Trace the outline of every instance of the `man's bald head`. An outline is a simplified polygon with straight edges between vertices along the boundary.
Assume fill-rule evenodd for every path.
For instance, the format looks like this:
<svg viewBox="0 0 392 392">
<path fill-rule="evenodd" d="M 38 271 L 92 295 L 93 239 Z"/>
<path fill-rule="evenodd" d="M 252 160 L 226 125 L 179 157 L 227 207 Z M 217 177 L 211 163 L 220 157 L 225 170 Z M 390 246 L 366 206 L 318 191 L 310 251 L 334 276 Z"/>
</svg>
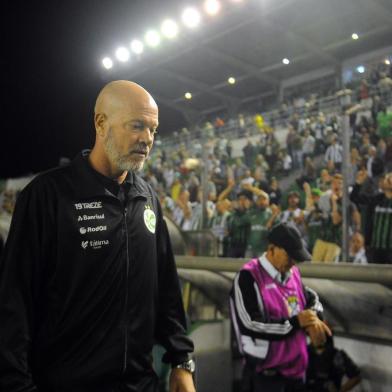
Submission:
<svg viewBox="0 0 392 392">
<path fill-rule="evenodd" d="M 123 110 L 125 106 L 135 103 L 145 102 L 157 108 L 157 105 L 150 93 L 141 86 L 133 82 L 125 80 L 119 80 L 108 83 L 100 92 L 96 101 L 94 110 L 95 114 L 102 113 L 109 115 L 118 111 Z"/>
<path fill-rule="evenodd" d="M 95 144 L 90 156 L 91 163 L 97 170 L 104 174 L 112 177 L 128 171 L 137 171 L 141 169 L 151 150 L 158 125 L 158 107 L 151 95 L 141 86 L 131 81 L 119 80 L 107 84 L 100 92 L 96 101 L 94 119 L 96 134 Z"/>
</svg>

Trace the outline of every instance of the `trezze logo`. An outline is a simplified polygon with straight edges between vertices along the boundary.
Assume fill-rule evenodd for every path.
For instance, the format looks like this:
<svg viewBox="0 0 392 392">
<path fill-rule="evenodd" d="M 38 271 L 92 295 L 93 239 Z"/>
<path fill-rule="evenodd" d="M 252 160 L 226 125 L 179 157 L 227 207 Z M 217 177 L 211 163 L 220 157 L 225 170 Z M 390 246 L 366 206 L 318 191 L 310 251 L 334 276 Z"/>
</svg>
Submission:
<svg viewBox="0 0 392 392">
<path fill-rule="evenodd" d="M 82 241 L 81 245 L 83 249 L 86 249 L 88 245 L 89 241 Z"/>
<path fill-rule="evenodd" d="M 99 202 L 81 203 L 74 203 L 76 210 L 89 209 L 101 209 L 102 207 L 102 202 L 98 201 Z"/>
</svg>

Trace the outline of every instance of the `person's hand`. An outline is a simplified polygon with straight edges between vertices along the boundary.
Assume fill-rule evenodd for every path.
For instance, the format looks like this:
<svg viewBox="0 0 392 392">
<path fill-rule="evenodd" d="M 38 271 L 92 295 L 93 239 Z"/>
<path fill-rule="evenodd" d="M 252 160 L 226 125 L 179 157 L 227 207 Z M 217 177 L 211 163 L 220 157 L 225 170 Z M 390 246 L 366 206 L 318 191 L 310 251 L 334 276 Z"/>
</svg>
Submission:
<svg viewBox="0 0 392 392">
<path fill-rule="evenodd" d="M 304 182 L 303 185 L 303 189 L 306 194 L 310 194 L 311 192 L 311 188 L 309 184 L 310 183 Z"/>
<path fill-rule="evenodd" d="M 281 211 L 280 207 L 275 204 L 271 204 L 271 206 L 270 206 L 273 216 L 276 216 L 280 214 L 281 212 Z"/>
<path fill-rule="evenodd" d="M 356 177 L 356 182 L 358 185 L 362 185 L 368 177 L 367 172 L 366 170 L 359 170 Z"/>
<path fill-rule="evenodd" d="M 180 369 L 174 368 L 171 372 L 170 378 L 169 385 L 170 392 L 196 392 L 195 387 L 193 381 L 192 374 L 188 371 L 184 369 Z"/>
<path fill-rule="evenodd" d="M 235 186 L 235 182 L 233 178 L 228 178 L 227 185 L 227 186 L 232 188 L 233 187 Z"/>
<path fill-rule="evenodd" d="M 297 317 L 301 328 L 305 328 L 315 324 L 318 320 L 319 320 L 317 315 L 316 312 L 310 309 L 306 309 L 298 314 Z"/>
<path fill-rule="evenodd" d="M 322 345 L 325 344 L 327 336 L 332 336 L 332 332 L 329 328 L 324 322 L 317 318 L 317 322 L 308 326 L 305 329 L 313 345 L 313 346 L 317 347 Z"/>
<path fill-rule="evenodd" d="M 335 193 L 331 193 L 331 197 L 330 195 L 331 201 L 336 203 L 337 202 L 339 198 L 337 194 Z"/>
</svg>

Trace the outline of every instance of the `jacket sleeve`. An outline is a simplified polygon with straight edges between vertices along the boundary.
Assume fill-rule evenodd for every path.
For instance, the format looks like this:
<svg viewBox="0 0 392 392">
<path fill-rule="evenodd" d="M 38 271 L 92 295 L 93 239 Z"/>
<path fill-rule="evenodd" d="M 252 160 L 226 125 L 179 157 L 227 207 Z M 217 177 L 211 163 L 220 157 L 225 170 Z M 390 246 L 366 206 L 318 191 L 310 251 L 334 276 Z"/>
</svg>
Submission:
<svg viewBox="0 0 392 392">
<path fill-rule="evenodd" d="M 167 350 L 163 357 L 163 361 L 175 365 L 185 361 L 189 359 L 194 347 L 192 342 L 186 334 L 186 321 L 179 281 L 176 268 L 168 230 L 165 221 L 161 218 L 158 224 L 158 237 L 159 291 L 159 295 L 158 314 L 156 328 L 156 340 Z"/>
<path fill-rule="evenodd" d="M 48 206 L 42 202 L 43 195 L 41 191 L 28 186 L 19 196 L 15 209 L 8 238 L 0 265 L 0 390 L 10 392 L 19 391 L 30 392 L 38 390 L 34 384 L 31 366 L 31 355 L 34 342 L 35 325 L 39 316 L 38 306 L 39 300 L 39 291 L 43 284 L 43 275 L 42 270 L 45 257 L 45 250 L 48 245 L 49 238 L 44 236 L 43 232 L 48 232 L 47 227 Z"/>
<path fill-rule="evenodd" d="M 299 328 L 297 316 L 289 318 L 283 318 L 278 320 L 268 319 L 264 311 L 263 299 L 261 297 L 257 286 L 251 274 L 247 271 L 242 270 L 236 275 L 231 295 L 231 301 L 234 309 L 236 320 L 241 334 L 249 336 L 255 339 L 271 340 L 280 340 L 286 338 Z"/>
<path fill-rule="evenodd" d="M 309 287 L 303 285 L 303 291 L 305 296 L 306 302 L 306 309 L 310 309 L 315 311 L 320 319 L 323 320 L 323 308 L 322 304 L 319 299 L 318 293 Z"/>
<path fill-rule="evenodd" d="M 353 203 L 374 206 L 383 198 L 383 194 L 378 194 L 374 196 L 371 196 L 361 193 L 361 189 L 362 189 L 361 185 L 357 184 L 355 184 L 350 194 L 350 199 Z"/>
</svg>

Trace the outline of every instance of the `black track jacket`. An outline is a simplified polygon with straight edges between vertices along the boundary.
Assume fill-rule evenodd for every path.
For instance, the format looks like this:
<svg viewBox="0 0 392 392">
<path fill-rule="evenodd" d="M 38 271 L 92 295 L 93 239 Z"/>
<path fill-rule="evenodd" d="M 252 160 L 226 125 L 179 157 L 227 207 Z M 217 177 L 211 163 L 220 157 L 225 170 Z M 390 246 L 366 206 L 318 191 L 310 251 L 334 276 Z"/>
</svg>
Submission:
<svg viewBox="0 0 392 392">
<path fill-rule="evenodd" d="M 81 154 L 69 166 L 52 170 L 37 177 L 19 195 L 5 250 L 0 265 L 0 391 L 13 392 L 43 391 L 48 392 L 105 392 L 121 390 L 130 391 L 138 390 L 139 381 L 153 376 L 151 350 L 156 341 L 167 349 L 164 360 L 174 364 L 185 361 L 194 346 L 185 333 L 185 318 L 177 274 L 168 232 L 156 195 L 146 183 L 135 174 L 128 174 L 123 200 L 109 191 L 100 177 Z"/>
</svg>

